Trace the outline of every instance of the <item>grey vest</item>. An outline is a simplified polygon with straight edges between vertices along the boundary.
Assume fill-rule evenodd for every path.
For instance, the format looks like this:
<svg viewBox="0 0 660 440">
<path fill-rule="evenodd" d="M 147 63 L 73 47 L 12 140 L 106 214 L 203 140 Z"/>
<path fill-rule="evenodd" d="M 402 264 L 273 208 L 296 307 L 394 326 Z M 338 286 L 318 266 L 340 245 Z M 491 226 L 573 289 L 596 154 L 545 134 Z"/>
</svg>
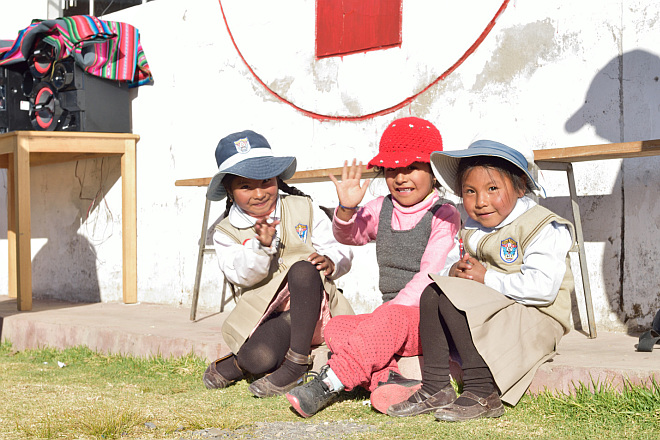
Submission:
<svg viewBox="0 0 660 440">
<path fill-rule="evenodd" d="M 379 223 L 376 244 L 376 254 L 379 267 L 379 287 L 384 302 L 392 300 L 420 270 L 422 257 L 428 244 L 432 228 L 432 217 L 442 204 L 448 201 L 440 199 L 434 204 L 413 229 L 407 230 L 393 230 L 391 226 L 393 209 L 393 203 L 390 194 L 384 198 L 379 218 Z"/>
</svg>

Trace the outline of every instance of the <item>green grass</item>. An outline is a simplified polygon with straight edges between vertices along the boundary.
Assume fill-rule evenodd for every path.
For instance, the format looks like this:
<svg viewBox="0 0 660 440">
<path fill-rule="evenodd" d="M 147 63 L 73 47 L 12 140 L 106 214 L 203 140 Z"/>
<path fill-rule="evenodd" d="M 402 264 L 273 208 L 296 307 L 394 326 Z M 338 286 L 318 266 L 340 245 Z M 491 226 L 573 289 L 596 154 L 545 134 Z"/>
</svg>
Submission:
<svg viewBox="0 0 660 440">
<path fill-rule="evenodd" d="M 392 418 L 373 411 L 368 404 L 367 392 L 357 393 L 329 407 L 310 419 L 301 419 L 292 412 L 285 398 L 256 399 L 249 392 L 245 380 L 224 390 L 205 390 L 200 379 L 207 363 L 194 356 L 168 359 L 157 357 L 147 359 L 98 353 L 82 347 L 63 350 L 46 349 L 13 352 L 9 343 L 0 345 L 0 439 L 178 439 L 186 432 L 189 438 L 193 431 L 208 428 L 217 428 L 235 431 L 238 438 L 253 429 L 256 422 L 300 422 L 302 439 L 307 424 L 322 425 L 324 430 L 334 422 L 347 420 L 375 428 L 343 438 L 360 439 L 547 439 L 660 439 L 660 385 L 652 381 L 649 388 L 628 386 L 621 392 L 602 384 L 578 385 L 575 395 L 556 395 L 545 393 L 535 397 L 525 396 L 515 408 L 509 408 L 503 417 L 460 424 L 438 422 L 430 415 L 402 419 Z M 67 365 L 60 369 L 58 361 Z"/>
</svg>

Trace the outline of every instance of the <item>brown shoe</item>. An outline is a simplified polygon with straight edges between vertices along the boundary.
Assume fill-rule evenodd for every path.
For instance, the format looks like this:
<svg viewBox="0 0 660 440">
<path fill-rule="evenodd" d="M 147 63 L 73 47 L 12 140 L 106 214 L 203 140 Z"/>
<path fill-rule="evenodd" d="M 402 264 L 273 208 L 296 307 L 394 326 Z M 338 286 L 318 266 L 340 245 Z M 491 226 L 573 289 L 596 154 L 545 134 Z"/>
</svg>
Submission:
<svg viewBox="0 0 660 440">
<path fill-rule="evenodd" d="M 277 396 L 283 395 L 297 386 L 302 384 L 306 373 L 306 371 L 304 374 L 290 383 L 283 386 L 278 386 L 272 383 L 267 375 L 253 382 L 248 388 L 251 393 L 257 397 L 261 398 Z M 289 349 L 285 357 L 287 360 L 300 365 L 307 365 L 309 370 L 313 362 L 313 356 L 307 356 L 296 353 Z"/>
<path fill-rule="evenodd" d="M 505 409 L 496 390 L 485 398 L 479 397 L 469 391 L 467 391 L 461 394 L 461 398 L 465 397 L 476 402 L 474 405 L 469 406 L 457 405 L 455 402 L 437 410 L 434 414 L 436 419 L 446 421 L 464 421 L 488 417 L 498 417 L 504 414 Z"/>
<path fill-rule="evenodd" d="M 415 399 L 417 403 L 412 403 L 408 400 L 392 405 L 387 409 L 387 414 L 396 417 L 405 417 L 418 415 L 428 413 L 450 404 L 458 397 L 454 389 L 450 383 L 437 393 L 431 395 L 421 389 L 412 395 Z"/>
<path fill-rule="evenodd" d="M 207 389 L 219 389 L 224 388 L 243 378 L 243 374 L 238 378 L 231 380 L 224 377 L 217 371 L 216 366 L 220 363 L 226 360 L 233 361 L 237 369 L 242 373 L 242 369 L 237 364 L 236 356 L 232 353 L 227 355 L 212 362 L 207 368 L 203 375 L 203 382 Z"/>
</svg>

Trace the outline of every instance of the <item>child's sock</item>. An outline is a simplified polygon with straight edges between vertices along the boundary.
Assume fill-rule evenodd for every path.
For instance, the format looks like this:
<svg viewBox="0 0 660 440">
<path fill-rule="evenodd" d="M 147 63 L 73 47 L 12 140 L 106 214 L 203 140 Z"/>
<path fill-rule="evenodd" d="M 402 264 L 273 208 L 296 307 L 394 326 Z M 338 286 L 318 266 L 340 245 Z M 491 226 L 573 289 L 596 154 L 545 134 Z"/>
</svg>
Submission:
<svg viewBox="0 0 660 440">
<path fill-rule="evenodd" d="M 236 356 L 231 356 L 223 360 L 215 365 L 216 371 L 221 375 L 228 381 L 234 381 L 243 378 L 244 374 L 243 370 L 238 367 L 236 360 Z"/>
<path fill-rule="evenodd" d="M 480 369 L 474 369 L 469 376 L 476 376 L 465 382 L 463 388 L 463 392 L 469 391 L 479 397 L 485 398 L 492 394 L 496 389 L 492 377 L 488 368 L 484 368 Z M 477 403 L 474 400 L 459 396 L 455 403 L 462 406 L 471 406 Z"/>
<path fill-rule="evenodd" d="M 425 364 L 422 375 L 423 379 L 423 383 L 421 390 L 431 395 L 434 395 L 450 384 L 449 375 L 450 371 L 448 366 L 438 366 Z M 414 395 L 409 398 L 410 403 L 416 403 Z"/>
<path fill-rule="evenodd" d="M 328 386 L 330 391 L 338 392 L 343 390 L 345 387 L 330 367 L 326 371 L 326 377 L 322 379 L 324 383 Z"/>
<path fill-rule="evenodd" d="M 285 359 L 282 365 L 274 372 L 269 377 L 269 379 L 275 386 L 282 387 L 291 383 L 302 377 L 304 373 L 308 370 L 308 365 L 300 365 Z"/>
</svg>

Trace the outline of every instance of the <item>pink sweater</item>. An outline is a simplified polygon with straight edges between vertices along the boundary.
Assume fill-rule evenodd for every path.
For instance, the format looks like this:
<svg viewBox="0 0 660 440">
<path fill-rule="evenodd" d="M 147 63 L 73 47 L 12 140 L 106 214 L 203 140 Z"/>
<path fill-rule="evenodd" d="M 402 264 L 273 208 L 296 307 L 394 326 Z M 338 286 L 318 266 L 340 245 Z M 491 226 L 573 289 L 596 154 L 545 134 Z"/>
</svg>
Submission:
<svg viewBox="0 0 660 440">
<path fill-rule="evenodd" d="M 454 206 L 445 203 L 437 210 L 432 220 L 432 231 L 426 248 L 422 257 L 420 270 L 397 295 L 394 299 L 386 303 L 419 307 L 419 302 L 422 291 L 432 282 L 427 274 L 440 272 L 444 267 L 447 254 L 454 244 L 454 238 L 460 228 L 460 214 Z M 363 245 L 377 239 L 378 226 L 380 213 L 384 197 L 380 197 L 369 202 L 355 213 L 351 219 L 345 222 L 335 216 L 333 220 L 333 233 L 338 242 L 348 245 Z M 439 198 L 439 194 L 435 190 L 431 195 L 416 205 L 409 207 L 400 206 L 393 198 L 392 228 L 396 230 L 408 230 L 414 228 L 424 215 Z"/>
</svg>

